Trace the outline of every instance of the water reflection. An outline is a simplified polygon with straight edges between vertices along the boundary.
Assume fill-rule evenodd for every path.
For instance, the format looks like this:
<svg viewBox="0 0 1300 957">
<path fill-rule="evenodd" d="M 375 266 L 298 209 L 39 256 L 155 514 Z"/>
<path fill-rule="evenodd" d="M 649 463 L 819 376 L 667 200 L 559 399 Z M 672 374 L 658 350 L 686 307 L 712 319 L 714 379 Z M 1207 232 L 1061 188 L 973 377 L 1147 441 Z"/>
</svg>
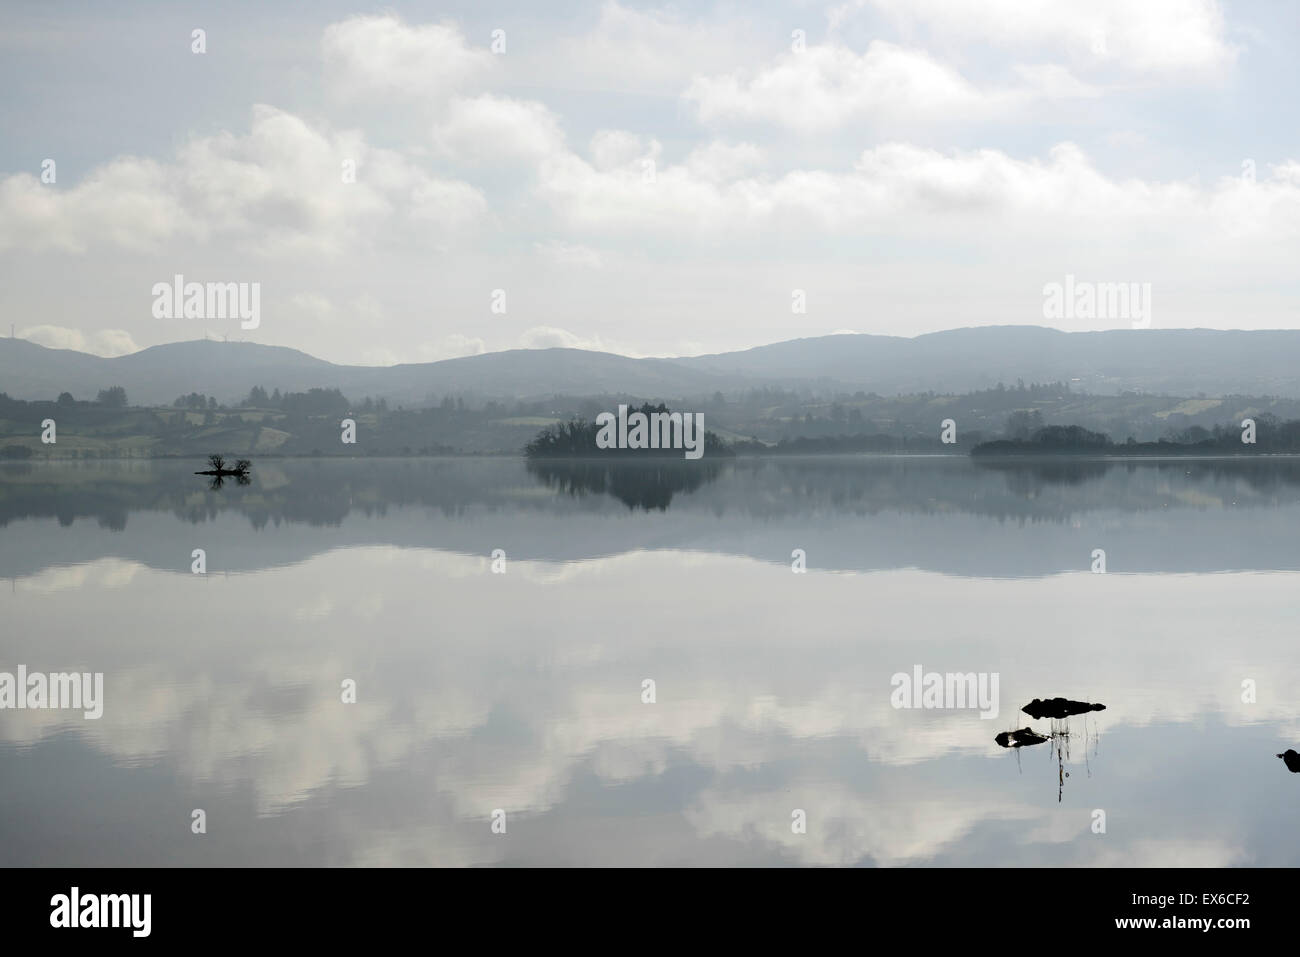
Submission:
<svg viewBox="0 0 1300 957">
<path fill-rule="evenodd" d="M 1044 735 L 1030 727 L 1002 732 L 995 736 L 995 742 L 1004 749 L 1020 749 L 1050 742 L 1052 752 L 1057 760 L 1058 804 L 1063 800 L 1064 782 L 1071 775 L 1066 769 L 1066 763 L 1070 758 L 1070 750 L 1073 734 L 1069 718 L 1106 709 L 1104 705 L 1073 701 L 1059 697 L 1045 700 L 1037 698 L 1020 710 L 1039 721 L 1045 717 L 1052 719 L 1050 728 Z M 1084 726 L 1085 767 L 1090 777 L 1091 767 L 1087 750 L 1090 746 L 1095 754 L 1100 734 L 1085 721 Z"/>
<path fill-rule="evenodd" d="M 1046 743 L 1050 739 L 1033 731 L 1030 727 L 1022 729 L 999 733 L 995 738 L 996 743 L 1003 748 L 1017 748 Z"/>
<path fill-rule="evenodd" d="M 1103 459 L 1069 458 L 1055 458 L 1002 460 L 995 458 L 976 458 L 971 461 L 978 467 L 1002 475 L 1008 487 L 1020 494 L 1032 495 L 1038 487 L 1046 484 L 1076 486 L 1101 478 L 1116 465 L 1112 462 Z"/>
<path fill-rule="evenodd" d="M 236 484 L 242 486 L 246 486 L 251 484 L 251 478 L 244 472 L 235 472 L 227 474 L 216 474 L 212 475 L 208 483 L 208 489 L 215 491 L 223 488 L 227 480 L 232 481 Z M 207 473 L 195 473 L 198 474 L 209 474 Z"/>
<path fill-rule="evenodd" d="M 104 671 L 106 712 L 99 722 L 53 711 L 0 712 L 0 863 L 167 864 L 781 864 L 1296 865 L 1293 782 L 1272 765 L 1277 747 L 1298 739 L 1294 631 L 1296 483 L 1148 463 L 1018 496 L 1003 474 L 956 459 L 728 462 L 715 478 L 648 510 L 606 493 L 569 495 L 514 460 L 259 462 L 250 484 L 212 492 L 176 463 L 36 467 L 0 479 L 0 561 L 11 580 L 0 591 L 0 669 Z M 893 709 L 890 676 L 921 662 L 946 672 L 999 672 L 1006 727 L 1043 692 L 1069 691 L 1064 707 L 1107 701 L 1107 711 L 1036 717 L 1036 746 L 1013 748 L 1024 773 L 1014 774 L 977 711 Z M 187 825 L 196 806 L 221 827 L 220 840 L 195 840 Z M 1102 544 L 1116 573 L 1090 574 L 1087 554 Z M 1099 719 L 1107 726 L 1106 764 L 1091 775 Z M 1091 833 L 1094 808 L 1112 815 L 1107 836 Z M 206 549 L 208 574 L 191 574 L 192 549 Z M 809 572 L 792 575 L 789 554 L 805 548 Z M 490 832 L 492 810 L 507 811 L 508 835 Z M 1057 765 L 1054 802 L 1037 761 Z M 1242 680 L 1259 682 L 1258 702 L 1242 702 Z M 357 681 L 357 704 L 341 702 L 343 680 Z M 792 810 L 807 812 L 807 833 L 791 831 Z M 504 574 L 492 573 L 495 548 L 510 557 Z M 656 681 L 656 702 L 643 701 L 644 680 Z"/>
<path fill-rule="evenodd" d="M 1030 465 L 993 468 L 960 457 L 830 458 L 818 459 L 734 459 L 691 470 L 697 463 L 587 467 L 565 462 L 530 470 L 522 459 L 362 460 L 261 460 L 248 483 L 197 491 L 182 463 L 83 463 L 0 467 L 0 526 L 12 547 L 0 551 L 0 575 L 7 577 L 99 557 L 124 557 L 164 569 L 194 532 L 162 519 L 172 516 L 222 541 L 229 570 L 252 570 L 302 560 L 340 546 L 391 544 L 483 555 L 485 540 L 510 541 L 515 557 L 545 561 L 585 560 L 649 549 L 710 551 L 788 566 L 793 548 L 804 549 L 811 568 L 854 572 L 913 567 L 954 575 L 1031 578 L 1089 569 L 1093 550 L 1104 543 L 1110 574 L 1300 569 L 1292 528 L 1300 521 L 1300 469 L 1292 459 L 1066 462 L 1060 468 L 1104 471 L 1082 482 L 1047 482 Z M 77 528 L 73 536 L 49 536 L 43 520 Z M 238 524 L 275 534 L 249 539 Z"/>
<path fill-rule="evenodd" d="M 527 462 L 528 471 L 561 494 L 580 498 L 587 495 L 610 495 L 622 502 L 630 509 L 667 511 L 674 495 L 693 492 L 707 482 L 717 479 L 724 467 L 715 460 L 680 461 L 658 459 L 642 462 L 586 459 L 582 460 L 535 459 Z"/>
</svg>

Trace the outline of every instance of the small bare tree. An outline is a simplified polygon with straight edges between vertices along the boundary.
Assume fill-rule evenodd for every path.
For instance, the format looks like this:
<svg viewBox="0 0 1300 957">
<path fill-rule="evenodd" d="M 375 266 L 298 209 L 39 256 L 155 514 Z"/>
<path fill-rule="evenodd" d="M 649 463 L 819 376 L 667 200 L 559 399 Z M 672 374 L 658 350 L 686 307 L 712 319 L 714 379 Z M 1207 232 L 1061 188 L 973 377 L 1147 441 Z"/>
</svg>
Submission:
<svg viewBox="0 0 1300 957">
<path fill-rule="evenodd" d="M 243 473 L 248 471 L 251 466 L 251 462 L 246 459 L 238 459 L 235 464 L 234 469 L 237 472 Z"/>
<path fill-rule="evenodd" d="M 220 471 L 224 468 L 224 457 L 218 454 L 211 454 L 207 459 L 212 470 Z"/>
</svg>

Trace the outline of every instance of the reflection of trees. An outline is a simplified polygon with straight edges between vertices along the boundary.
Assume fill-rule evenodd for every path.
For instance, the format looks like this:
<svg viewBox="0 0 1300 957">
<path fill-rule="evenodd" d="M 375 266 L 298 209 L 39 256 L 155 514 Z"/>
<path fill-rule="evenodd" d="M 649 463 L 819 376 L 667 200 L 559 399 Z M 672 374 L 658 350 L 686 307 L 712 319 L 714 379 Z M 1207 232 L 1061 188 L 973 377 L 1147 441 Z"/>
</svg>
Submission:
<svg viewBox="0 0 1300 957">
<path fill-rule="evenodd" d="M 1044 484 L 1067 486 L 1076 486 L 1104 476 L 1111 467 L 1112 463 L 1095 459 L 1069 459 L 1062 457 L 1058 459 L 1041 458 L 1017 461 L 980 458 L 971 459 L 979 466 L 1002 474 L 1010 490 L 1018 494 L 1029 494 Z"/>
<path fill-rule="evenodd" d="M 1090 462 L 1060 462 L 1067 479 L 1028 463 L 974 463 L 963 457 L 823 456 L 648 461 L 548 459 L 527 470 L 521 457 L 476 457 L 378 460 L 262 459 L 247 485 L 226 477 L 223 487 L 213 490 L 191 477 L 192 465 L 172 461 L 63 463 L 47 466 L 0 462 L 0 526 L 22 518 L 56 518 L 65 525 L 86 516 L 120 529 L 133 511 L 163 511 L 194 523 L 214 520 L 221 511 L 237 511 L 258 528 L 283 522 L 336 527 L 350 513 L 371 516 L 404 506 L 423 506 L 454 517 L 473 509 L 507 509 L 559 513 L 590 507 L 580 499 L 610 495 L 633 509 L 662 510 L 679 503 L 678 494 L 692 493 L 690 506 L 751 521 L 831 513 L 847 518 L 885 514 L 991 517 L 1025 522 L 1068 523 L 1087 512 L 1135 513 L 1220 503 L 1240 510 L 1300 505 L 1300 458 Z M 1182 497 L 1171 495 L 1171 487 L 1196 494 Z M 541 485 L 565 494 L 539 495 Z"/>
<path fill-rule="evenodd" d="M 1113 471 L 1134 475 L 1143 472 L 1166 479 L 1170 477 L 1189 477 L 1193 482 L 1214 483 L 1242 483 L 1255 491 L 1266 492 L 1288 487 L 1300 487 L 1300 457 L 1276 455 L 1244 455 L 1205 457 L 1175 456 L 1161 459 L 1133 458 L 1066 457 L 985 458 L 977 457 L 970 460 L 981 469 L 1002 474 L 1009 488 L 1018 494 L 1035 494 L 1044 486 L 1078 486 L 1106 476 Z"/>
<path fill-rule="evenodd" d="M 232 479 L 235 483 L 241 486 L 246 486 L 251 484 L 251 479 L 245 472 L 239 472 L 231 476 L 224 474 L 213 475 L 209 483 L 209 488 L 214 491 L 222 489 L 225 483 L 228 478 Z"/>
<path fill-rule="evenodd" d="M 1180 469 L 1186 471 L 1194 478 L 1208 478 L 1241 482 L 1253 489 L 1262 492 L 1270 492 L 1288 487 L 1300 486 L 1300 457 L 1271 456 L 1267 457 L 1244 457 L 1202 460 L 1191 462 L 1161 462 L 1156 465 L 1163 474 Z"/>
<path fill-rule="evenodd" d="M 632 509 L 653 510 L 666 510 L 675 494 L 694 491 L 721 474 L 722 466 L 715 461 L 704 459 L 693 461 L 639 461 L 534 459 L 527 462 L 528 472 L 543 480 L 549 487 L 569 496 L 580 497 L 590 494 L 613 496 Z"/>
<path fill-rule="evenodd" d="M 124 528 L 131 512 L 168 512 L 193 525 L 214 520 L 224 511 L 245 515 L 255 528 L 284 523 L 337 527 L 350 512 L 370 516 L 387 514 L 388 509 L 414 505 L 438 509 L 447 515 L 458 515 L 473 507 L 522 507 L 536 502 L 518 497 L 522 466 L 519 459 L 461 459 L 318 461 L 295 459 L 264 461 L 260 470 L 240 481 L 237 476 L 224 476 L 216 489 L 209 480 L 196 487 L 191 466 L 170 461 L 61 463 L 45 469 L 24 464 L 0 464 L 0 527 L 22 519 L 55 518 L 66 527 L 79 518 L 93 518 L 111 528 Z"/>
</svg>

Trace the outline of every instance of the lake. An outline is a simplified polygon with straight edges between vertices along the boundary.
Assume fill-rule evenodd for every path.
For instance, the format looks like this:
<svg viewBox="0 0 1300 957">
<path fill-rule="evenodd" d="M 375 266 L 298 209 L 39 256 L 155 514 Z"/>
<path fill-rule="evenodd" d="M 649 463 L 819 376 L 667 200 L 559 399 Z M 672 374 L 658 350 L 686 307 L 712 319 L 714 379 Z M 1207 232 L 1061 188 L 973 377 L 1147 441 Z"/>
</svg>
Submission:
<svg viewBox="0 0 1300 957">
<path fill-rule="evenodd" d="M 71 709 L 0 709 L 0 865 L 1106 865 L 1300 865 L 1300 779 L 1275 755 L 1300 745 L 1300 657 L 1295 652 L 1300 569 L 1300 461 L 1289 458 L 993 462 L 922 456 L 734 459 L 651 464 L 555 463 L 532 468 L 518 458 L 254 461 L 251 482 L 213 488 L 192 463 L 136 461 L 0 465 L 0 671 L 103 673 L 102 718 Z M 996 676 L 996 707 L 897 707 L 896 678 L 921 674 Z M 1020 706 L 1056 695 L 1106 707 L 1062 720 L 1030 718 Z M 1018 749 L 998 746 L 998 733 L 1030 727 L 1048 740 Z"/>
</svg>

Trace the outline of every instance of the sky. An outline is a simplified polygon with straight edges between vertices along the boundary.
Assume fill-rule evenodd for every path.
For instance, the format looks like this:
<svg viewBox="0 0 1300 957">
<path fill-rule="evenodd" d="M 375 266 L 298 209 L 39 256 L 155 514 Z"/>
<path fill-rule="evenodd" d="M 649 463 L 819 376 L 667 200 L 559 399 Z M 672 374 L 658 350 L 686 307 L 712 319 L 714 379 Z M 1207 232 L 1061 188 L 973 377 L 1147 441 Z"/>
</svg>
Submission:
<svg viewBox="0 0 1300 957">
<path fill-rule="evenodd" d="M 1300 17 L 1292 3 L 1195 0 L 846 0 L 829 3 L 388 3 L 45 3 L 5 0 L 0 34 L 0 329 L 46 345 L 108 355 L 204 336 L 290 346 L 335 362 L 375 365 L 421 362 L 511 348 L 582 347 L 634 356 L 703 354 L 844 331 L 907 336 L 972 325 L 1031 324 L 1074 330 L 1134 327 L 1131 315 L 1044 314 L 1050 285 L 1134 283 L 1149 289 L 1149 328 L 1300 328 L 1300 116 Z M 184 281 L 259 284 L 258 326 L 215 315 L 158 317 L 154 285 Z"/>
</svg>

